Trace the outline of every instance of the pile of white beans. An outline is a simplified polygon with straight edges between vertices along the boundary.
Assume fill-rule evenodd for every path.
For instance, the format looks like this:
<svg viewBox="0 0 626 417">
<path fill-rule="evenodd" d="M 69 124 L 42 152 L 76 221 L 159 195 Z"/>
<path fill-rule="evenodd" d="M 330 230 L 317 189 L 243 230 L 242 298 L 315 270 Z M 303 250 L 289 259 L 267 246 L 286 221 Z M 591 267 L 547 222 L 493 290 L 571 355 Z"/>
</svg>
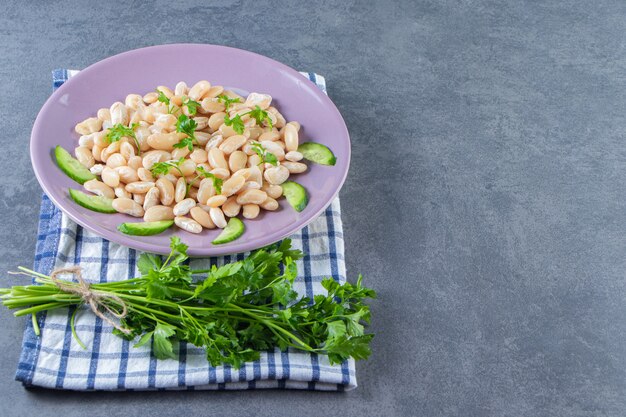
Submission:
<svg viewBox="0 0 626 417">
<path fill-rule="evenodd" d="M 252 93 L 245 98 L 220 86 L 213 86 L 207 81 L 199 81 L 190 88 L 183 82 L 179 82 L 173 90 L 162 85 L 156 88 L 170 99 L 171 107 L 159 101 L 157 91 L 143 95 L 129 94 L 123 102 L 114 102 L 111 107 L 98 110 L 97 117 L 91 117 L 77 124 L 74 129 L 80 136 L 75 153 L 77 160 L 100 178 L 84 182 L 84 188 L 92 193 L 112 199 L 115 210 L 150 222 L 164 220 L 173 220 L 178 227 L 188 232 L 199 233 L 204 229 L 225 228 L 228 218 L 242 214 L 244 218 L 253 219 L 259 216 L 260 210 L 277 210 L 279 206 L 277 200 L 283 194 L 281 185 L 293 174 L 305 172 L 308 166 L 301 162 L 303 156 L 298 150 L 300 126 L 298 122 L 287 122 L 278 110 L 271 106 L 272 97 L 266 94 Z M 241 102 L 231 104 L 228 113 L 229 118 L 246 113 L 258 106 L 268 113 L 272 126 L 257 124 L 257 120 L 247 115 L 240 116 L 245 126 L 244 134 L 239 134 L 224 123 L 225 106 L 217 97 L 221 95 L 239 98 Z M 194 119 L 197 125 L 193 150 L 173 147 L 187 135 L 176 132 L 177 117 L 181 112 Z M 106 137 L 108 129 L 118 124 L 130 126 L 134 123 L 139 124 L 134 128 L 137 144 L 133 138 L 124 137 L 119 141 L 109 143 Z M 183 175 L 173 168 L 165 175 L 153 176 L 150 170 L 156 162 L 175 161 L 185 158 L 179 168 Z M 273 153 L 278 161 L 277 166 L 262 162 L 251 145 L 254 141 L 260 143 L 266 151 Z M 218 195 L 211 178 L 197 178 L 197 167 L 202 167 L 224 181 Z M 182 103 L 189 98 L 200 103 L 196 115 L 190 116 L 188 108 Z"/>
</svg>

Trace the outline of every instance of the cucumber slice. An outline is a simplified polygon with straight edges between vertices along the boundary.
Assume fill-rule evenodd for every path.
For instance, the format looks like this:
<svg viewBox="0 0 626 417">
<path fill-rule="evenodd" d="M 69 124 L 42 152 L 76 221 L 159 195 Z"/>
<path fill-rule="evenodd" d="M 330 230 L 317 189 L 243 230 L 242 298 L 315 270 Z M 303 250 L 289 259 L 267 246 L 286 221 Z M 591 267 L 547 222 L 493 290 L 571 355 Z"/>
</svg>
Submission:
<svg viewBox="0 0 626 417">
<path fill-rule="evenodd" d="M 302 153 L 305 159 L 315 163 L 325 165 L 334 166 L 336 162 L 336 158 L 332 151 L 326 146 L 315 142 L 303 142 L 298 148 L 298 152 Z"/>
<path fill-rule="evenodd" d="M 105 197 L 87 194 L 77 190 L 73 189 L 69 189 L 69 193 L 71 197 L 75 202 L 81 206 L 96 212 L 107 213 L 116 213 L 117 211 L 113 208 L 112 203 L 113 200 Z"/>
<path fill-rule="evenodd" d="M 82 165 L 79 161 L 74 158 L 64 149 L 60 146 L 56 146 L 54 153 L 57 164 L 62 171 L 76 182 L 83 184 L 89 180 L 95 179 L 97 177 L 89 171 L 89 169 Z"/>
<path fill-rule="evenodd" d="M 148 222 L 130 223 L 123 223 L 118 226 L 118 230 L 123 233 L 130 235 L 145 236 L 155 235 L 161 233 L 170 227 L 174 224 L 174 220 L 165 220 L 161 221 Z"/>
<path fill-rule="evenodd" d="M 299 184 L 295 182 L 291 181 L 287 181 L 282 184 L 283 194 L 286 198 L 288 203 L 298 212 L 302 212 L 308 203 L 308 196 L 305 188 Z"/>
<path fill-rule="evenodd" d="M 230 242 L 238 238 L 243 234 L 245 230 L 245 226 L 243 222 L 239 219 L 235 217 L 231 217 L 227 225 L 223 230 L 212 243 L 216 245 L 223 244 Z"/>
</svg>

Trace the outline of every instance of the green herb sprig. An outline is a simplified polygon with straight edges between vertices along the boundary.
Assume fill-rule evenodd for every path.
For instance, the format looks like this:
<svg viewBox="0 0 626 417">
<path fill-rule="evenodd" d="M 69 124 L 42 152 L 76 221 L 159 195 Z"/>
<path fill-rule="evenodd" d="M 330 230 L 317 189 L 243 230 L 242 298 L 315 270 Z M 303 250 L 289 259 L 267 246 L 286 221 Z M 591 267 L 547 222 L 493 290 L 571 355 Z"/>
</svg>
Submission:
<svg viewBox="0 0 626 417">
<path fill-rule="evenodd" d="M 154 163 L 150 169 L 151 173 L 155 176 L 162 175 L 167 175 L 172 169 L 176 169 L 182 178 L 184 178 L 184 175 L 180 168 L 180 167 L 184 162 L 186 158 L 182 157 L 177 160 L 173 160 L 161 162 Z"/>
<path fill-rule="evenodd" d="M 230 106 L 234 103 L 239 103 L 241 102 L 240 98 L 236 97 L 235 98 L 231 98 L 224 94 L 217 96 L 218 101 L 224 104 L 225 108 L 225 112 L 229 112 Z"/>
<path fill-rule="evenodd" d="M 254 141 L 255 142 L 251 142 L 251 146 L 254 151 L 260 158 L 262 163 L 270 163 L 271 165 L 278 166 L 278 161 L 275 155 L 267 150 L 258 142 Z"/>
<path fill-rule="evenodd" d="M 138 155 L 141 155 L 140 145 L 135 133 L 135 129 L 140 125 L 138 123 L 134 123 L 129 126 L 128 127 L 120 123 L 119 123 L 109 128 L 105 137 L 106 141 L 109 143 L 120 141 L 124 137 L 128 137 L 133 139 L 136 145 L 138 151 Z"/>
<path fill-rule="evenodd" d="M 241 261 L 202 270 L 192 270 L 187 263 L 187 246 L 177 238 L 171 238 L 171 254 L 164 259 L 159 256 L 145 253 L 138 258 L 139 277 L 123 281 L 90 284 L 89 291 L 97 291 L 100 300 L 106 300 L 108 306 L 117 311 L 127 309 L 128 313 L 119 321 L 124 331 L 115 329 L 114 333 L 130 340 L 136 339 L 135 347 L 151 344 L 153 354 L 157 359 L 177 358 L 175 343 L 186 342 L 204 348 L 208 361 L 214 366 L 229 364 L 236 368 L 247 362 L 259 359 L 260 351 L 291 348 L 328 356 L 330 363 L 339 363 L 349 358 L 366 359 L 370 354 L 371 334 L 365 333 L 365 325 L 370 322 L 370 310 L 365 300 L 376 296 L 374 291 L 363 286 L 361 275 L 354 284 L 339 284 L 330 277 L 321 281 L 328 294 L 301 298 L 293 288 L 297 273 L 296 260 L 302 257 L 302 252 L 291 248 L 289 240 L 256 251 Z M 2 304 L 11 309 L 17 309 L 15 316 L 34 315 L 40 312 L 81 305 L 85 302 L 80 295 L 62 290 L 49 276 L 21 267 L 21 273 L 35 278 L 37 284 L 0 289 Z M 62 280 L 62 287 L 77 286 L 75 282 Z M 72 317 L 71 324 L 75 338 L 79 340 Z"/>
<path fill-rule="evenodd" d="M 178 118 L 176 124 L 176 132 L 183 133 L 187 135 L 185 138 L 181 139 L 178 143 L 173 145 L 175 149 L 176 148 L 183 148 L 187 147 L 189 151 L 193 151 L 194 141 L 197 143 L 197 140 L 195 135 L 195 131 L 197 127 L 197 122 L 184 114 L 181 114 Z"/>
<path fill-rule="evenodd" d="M 217 194 L 221 194 L 221 189 L 223 184 L 223 180 L 220 178 L 209 172 L 202 166 L 197 166 L 196 170 L 198 174 L 195 179 L 191 182 L 193 183 L 197 178 L 209 178 L 212 180 L 213 186 L 215 189 Z"/>
<path fill-rule="evenodd" d="M 255 108 L 247 112 L 241 114 L 237 114 L 232 118 L 227 115 L 224 116 L 224 121 L 225 125 L 230 126 L 234 129 L 233 130 L 239 134 L 243 134 L 245 127 L 244 123 L 241 117 L 245 115 L 249 115 L 256 120 L 258 125 L 261 126 L 265 123 L 272 129 L 273 125 L 271 119 L 269 116 L 268 112 L 262 109 L 256 104 Z"/>
<path fill-rule="evenodd" d="M 157 89 L 158 90 L 154 90 L 159 94 L 157 100 L 167 105 L 168 109 L 168 113 L 173 114 L 177 109 L 180 110 L 180 108 L 173 103 L 171 101 L 162 91 Z M 198 102 L 193 100 L 187 96 L 183 96 L 183 106 L 186 106 L 188 109 L 189 115 L 193 116 L 197 114 L 197 109 L 202 105 Z"/>
</svg>

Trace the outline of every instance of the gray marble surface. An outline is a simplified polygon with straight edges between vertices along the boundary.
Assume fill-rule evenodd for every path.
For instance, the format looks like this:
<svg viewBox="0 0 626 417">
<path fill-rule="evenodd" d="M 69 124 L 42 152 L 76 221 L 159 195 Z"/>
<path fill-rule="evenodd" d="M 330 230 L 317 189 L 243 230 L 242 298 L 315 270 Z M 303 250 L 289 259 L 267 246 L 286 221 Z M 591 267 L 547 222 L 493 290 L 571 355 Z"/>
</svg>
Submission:
<svg viewBox="0 0 626 417">
<path fill-rule="evenodd" d="M 359 389 L 343 394 L 274 391 L 260 392 L 80 393 L 27 390 L 12 380 L 20 349 L 23 321 L 0 311 L 0 416 L 178 416 L 199 415 L 318 416 L 622 416 L 626 414 L 626 8 L 624 1 L 567 2 L 503 1 L 363 1 L 281 2 L 276 0 L 207 2 L 201 1 L 83 1 L 23 2 L 3 0 L 0 16 L 0 130 L 2 137 L 0 196 L 0 272 L 33 262 L 40 189 L 32 174 L 28 153 L 29 132 L 38 110 L 50 93 L 50 70 L 57 67 L 81 68 L 113 54 L 142 46 L 178 42 L 218 43 L 261 53 L 301 70 L 314 71 L 327 76 L 329 94 L 340 109 L 351 132 L 354 158 L 342 197 L 349 276 L 362 272 L 381 297 L 373 305 L 373 358 L 358 365 Z M 5 285 L 18 280 L 2 277 Z"/>
</svg>

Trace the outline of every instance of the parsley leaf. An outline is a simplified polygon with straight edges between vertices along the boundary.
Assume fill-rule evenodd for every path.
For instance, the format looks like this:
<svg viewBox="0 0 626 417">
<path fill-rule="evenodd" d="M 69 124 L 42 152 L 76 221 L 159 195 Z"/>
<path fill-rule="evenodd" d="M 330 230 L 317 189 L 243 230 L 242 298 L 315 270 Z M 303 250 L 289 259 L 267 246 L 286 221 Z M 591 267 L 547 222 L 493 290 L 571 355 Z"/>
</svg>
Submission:
<svg viewBox="0 0 626 417">
<path fill-rule="evenodd" d="M 245 129 L 245 127 L 243 121 L 240 116 L 238 114 L 231 118 L 227 115 L 224 116 L 224 122 L 226 126 L 232 126 L 233 130 L 239 134 L 243 134 Z"/>
<path fill-rule="evenodd" d="M 157 359 L 169 359 L 167 358 L 175 359 L 176 355 L 174 354 L 172 344 L 169 338 L 175 334 L 175 328 L 171 326 L 166 324 L 158 323 L 155 328 L 153 335 L 153 353 Z"/>
<path fill-rule="evenodd" d="M 128 127 L 122 124 L 117 124 L 108 129 L 108 131 L 105 137 L 108 143 L 116 142 L 122 139 L 122 137 L 126 137 L 135 138 L 135 134 L 134 129 L 139 126 L 137 123 L 133 123 L 130 127 Z"/>
<path fill-rule="evenodd" d="M 213 186 L 215 189 L 217 194 L 221 194 L 221 188 L 223 184 L 223 180 L 222 179 L 207 171 L 204 167 L 200 166 L 197 167 L 197 172 L 199 173 L 198 177 L 210 178 L 212 180 Z"/>
<path fill-rule="evenodd" d="M 117 124 L 109 128 L 105 138 L 108 143 L 116 142 L 120 140 L 124 137 L 128 137 L 133 139 L 137 147 L 138 155 L 141 155 L 140 145 L 135 133 L 134 129 L 140 125 L 137 123 L 133 123 L 128 127 L 122 124 Z"/>
<path fill-rule="evenodd" d="M 271 119 L 268 114 L 268 112 L 262 109 L 257 105 L 256 104 L 255 108 L 247 113 L 248 114 L 256 120 L 258 125 L 262 126 L 265 121 L 269 127 L 272 128 L 273 126 Z"/>
<path fill-rule="evenodd" d="M 186 97 L 183 102 L 184 105 L 187 106 L 190 115 L 192 115 L 192 116 L 197 114 L 197 109 L 202 105 L 198 102 L 193 100 L 188 97 Z"/>
<path fill-rule="evenodd" d="M 161 162 L 154 163 L 150 169 L 151 173 L 155 176 L 162 175 L 167 175 L 172 168 L 176 169 L 179 173 L 181 177 L 184 177 L 183 173 L 179 167 L 184 163 L 185 159 L 186 158 L 182 157 L 177 160 L 173 160 Z"/>
<path fill-rule="evenodd" d="M 264 148 L 260 143 L 255 141 L 251 143 L 252 148 L 257 155 L 261 158 L 261 163 L 269 163 L 275 166 L 278 166 L 278 161 L 275 155 Z"/>
<path fill-rule="evenodd" d="M 183 139 L 178 143 L 174 145 L 174 148 L 183 148 L 187 147 L 191 152 L 193 149 L 193 143 L 195 139 L 195 130 L 197 127 L 197 122 L 194 120 L 183 114 L 178 117 L 176 124 L 176 132 L 185 133 L 187 137 Z"/>
<path fill-rule="evenodd" d="M 137 261 L 137 267 L 142 274 L 147 274 L 150 270 L 157 269 L 161 268 L 162 262 L 161 257 L 157 255 L 146 253 L 142 253 L 139 257 Z"/>
<path fill-rule="evenodd" d="M 170 100 L 163 92 L 163 91 L 157 89 L 156 91 L 158 94 L 158 101 L 168 105 L 168 109 L 170 104 Z"/>
<path fill-rule="evenodd" d="M 235 97 L 236 98 L 231 98 L 223 94 L 217 97 L 218 101 L 223 103 L 225 106 L 225 112 L 228 112 L 231 105 L 231 104 L 236 103 L 240 103 L 241 101 L 239 98 Z"/>
</svg>

